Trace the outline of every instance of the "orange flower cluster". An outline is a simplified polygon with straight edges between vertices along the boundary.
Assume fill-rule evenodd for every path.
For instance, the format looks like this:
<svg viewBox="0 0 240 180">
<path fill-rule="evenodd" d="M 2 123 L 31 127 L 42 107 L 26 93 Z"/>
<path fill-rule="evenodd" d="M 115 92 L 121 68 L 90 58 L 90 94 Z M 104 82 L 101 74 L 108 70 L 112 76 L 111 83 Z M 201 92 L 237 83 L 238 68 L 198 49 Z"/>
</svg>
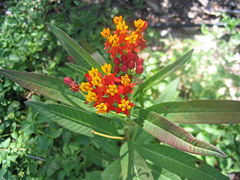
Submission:
<svg viewBox="0 0 240 180">
<path fill-rule="evenodd" d="M 115 73 L 111 73 L 113 67 L 109 64 L 104 64 L 106 65 L 101 66 L 102 74 L 97 68 L 93 68 L 85 74 L 87 81 L 80 84 L 76 83 L 72 78 L 68 77 L 64 77 L 64 83 L 70 86 L 70 89 L 74 92 L 79 91 L 84 94 L 87 103 L 93 106 L 97 109 L 97 113 L 106 113 L 110 111 L 114 111 L 118 113 L 123 113 L 129 116 L 129 110 L 135 105 L 129 101 L 128 96 L 133 91 L 134 83 L 132 83 L 130 78 L 127 74 L 118 77 Z"/>
<path fill-rule="evenodd" d="M 106 40 L 105 47 L 108 51 L 107 52 L 111 54 L 111 56 L 114 60 L 114 71 L 115 73 L 119 73 L 121 71 L 125 73 L 129 70 L 134 69 L 136 70 L 136 73 L 141 74 L 143 71 L 143 59 L 139 58 L 137 54 L 135 54 L 139 52 L 146 47 L 145 41 L 143 37 L 143 33 L 147 27 L 148 25 L 146 21 L 139 19 L 134 21 L 134 26 L 136 27 L 135 31 L 129 30 L 128 31 L 128 27 L 122 17 L 123 16 L 116 16 L 112 19 L 116 26 L 116 30 L 111 34 L 111 32 L 109 28 L 104 28 L 101 34 Z"/>
</svg>

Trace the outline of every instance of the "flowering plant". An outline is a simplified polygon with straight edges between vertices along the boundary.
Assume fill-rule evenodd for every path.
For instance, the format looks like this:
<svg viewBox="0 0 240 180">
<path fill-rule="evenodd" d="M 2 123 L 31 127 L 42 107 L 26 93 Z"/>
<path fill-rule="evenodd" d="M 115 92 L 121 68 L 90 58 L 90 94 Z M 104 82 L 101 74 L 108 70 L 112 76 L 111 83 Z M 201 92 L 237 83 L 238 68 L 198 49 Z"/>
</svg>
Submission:
<svg viewBox="0 0 240 180">
<path fill-rule="evenodd" d="M 101 178 L 105 180 L 112 179 L 157 179 L 163 176 L 169 176 L 174 179 L 178 178 L 174 173 L 181 177 L 191 179 L 228 179 L 215 169 L 196 158 L 182 151 L 202 155 L 210 155 L 220 157 L 227 157 L 224 153 L 215 146 L 197 139 L 175 123 L 206 123 L 215 124 L 224 123 L 240 123 L 239 113 L 240 103 L 236 101 L 214 100 L 201 100 L 182 102 L 160 102 L 146 109 L 142 105 L 141 98 L 149 88 L 182 67 L 190 58 L 193 51 L 189 51 L 173 63 L 161 69 L 150 78 L 139 84 L 135 79 L 135 74 L 141 74 L 144 70 L 144 60 L 136 54 L 145 48 L 144 32 L 148 25 L 146 21 L 140 19 L 134 21 L 135 30 L 130 30 L 122 16 L 112 18 L 116 28 L 113 32 L 108 28 L 104 28 L 100 34 L 106 39 L 105 46 L 106 51 L 110 54 L 111 62 L 101 64 L 65 33 L 54 25 L 48 24 L 49 29 L 54 33 L 63 46 L 75 60 L 77 64 L 67 64 L 70 68 L 83 76 L 83 82 L 78 82 L 71 77 L 66 77 L 62 80 L 57 78 L 33 73 L 0 69 L 0 73 L 8 78 L 33 91 L 53 99 L 59 102 L 54 104 L 46 104 L 38 102 L 27 102 L 26 104 L 60 125 L 70 130 L 86 137 L 94 143 L 94 139 L 98 138 L 101 153 L 106 154 L 111 158 L 105 159 L 108 163 L 104 167 Z M 154 138 L 158 139 L 161 144 L 157 143 Z M 169 144 L 165 146 L 161 143 Z"/>
</svg>

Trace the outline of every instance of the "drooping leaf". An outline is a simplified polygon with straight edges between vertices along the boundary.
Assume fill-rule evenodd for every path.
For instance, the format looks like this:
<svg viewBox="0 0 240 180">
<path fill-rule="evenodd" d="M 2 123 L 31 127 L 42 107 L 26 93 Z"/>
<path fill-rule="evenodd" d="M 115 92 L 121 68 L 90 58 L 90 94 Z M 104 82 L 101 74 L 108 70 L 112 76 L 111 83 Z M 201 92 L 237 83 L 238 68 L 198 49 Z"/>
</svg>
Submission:
<svg viewBox="0 0 240 180">
<path fill-rule="evenodd" d="M 209 124 L 232 123 L 240 123 L 240 101 L 220 100 L 194 100 L 196 101 L 178 102 L 170 102 L 162 103 L 155 105 L 152 106 L 147 109 L 148 112 L 153 111 L 159 114 L 163 115 L 168 119 L 173 122 L 180 123 L 196 123 L 201 124 L 205 123 Z"/>
<path fill-rule="evenodd" d="M 150 88 L 155 84 L 159 82 L 166 77 L 172 73 L 176 71 L 182 67 L 190 58 L 193 52 L 193 50 L 190 50 L 173 63 L 165 67 L 160 70 L 155 74 L 148 79 L 143 83 L 139 85 L 139 87 L 135 93 L 134 92 L 133 98 L 135 98 L 143 94 L 146 90 Z"/>
<path fill-rule="evenodd" d="M 191 135 L 193 134 L 191 134 L 182 128 L 164 118 L 158 114 L 154 112 L 150 112 L 144 122 L 143 129 L 155 137 L 159 140 L 172 146 L 183 151 L 189 152 L 195 154 L 205 155 L 209 155 L 221 157 L 225 157 L 226 155 L 220 150 L 214 146 L 208 143 L 198 140 Z"/>
<path fill-rule="evenodd" d="M 154 102 L 154 104 L 158 103 L 167 102 L 174 101 L 177 96 L 177 87 L 179 83 L 180 78 L 177 78 L 171 82 L 160 95 Z"/>
<path fill-rule="evenodd" d="M 101 67 L 99 65 L 91 55 L 79 45 L 63 31 L 57 27 L 51 24 L 47 23 L 47 25 L 49 28 L 51 30 L 61 43 L 61 44 L 66 51 L 72 56 L 77 63 L 83 66 L 88 68 L 93 67 L 97 68 Z"/>
<path fill-rule="evenodd" d="M 38 112 L 49 118 L 51 120 L 75 132 L 76 132 L 76 127 L 72 126 L 69 126 L 68 123 L 73 125 L 80 124 L 77 126 L 81 127 L 82 126 L 87 127 L 87 132 L 84 132 L 84 134 L 88 134 L 91 133 L 91 129 L 108 134 L 113 135 L 117 135 L 116 129 L 115 129 L 113 124 L 111 124 L 110 119 L 87 111 L 68 106 L 64 105 L 56 104 L 45 104 L 37 102 L 27 102 L 27 105 L 31 106 L 33 108 Z"/>
<path fill-rule="evenodd" d="M 84 103 L 80 94 L 78 93 L 74 93 L 69 90 L 68 90 L 67 86 L 64 85 L 63 80 L 57 78 L 39 74 L 28 72 L 15 71 L 11 70 L 0 69 L 0 74 L 3 75 L 8 78 L 26 88 L 30 90 L 43 95 L 50 98 L 64 103 L 70 105 L 76 104 L 82 107 L 87 109 L 87 107 Z"/>
<path fill-rule="evenodd" d="M 103 180 L 119 180 L 120 174 L 121 174 L 121 170 L 120 159 L 116 160 L 109 165 L 108 166 L 103 172 L 101 176 Z"/>
<path fill-rule="evenodd" d="M 182 177 L 194 180 L 210 179 L 213 180 L 227 180 L 228 178 L 223 175 L 216 169 L 208 165 L 202 161 L 188 154 L 169 147 L 157 144 L 141 145 L 142 146 L 138 145 L 135 144 L 135 148 L 139 153 L 141 156 L 155 164 L 168 170 Z"/>
</svg>

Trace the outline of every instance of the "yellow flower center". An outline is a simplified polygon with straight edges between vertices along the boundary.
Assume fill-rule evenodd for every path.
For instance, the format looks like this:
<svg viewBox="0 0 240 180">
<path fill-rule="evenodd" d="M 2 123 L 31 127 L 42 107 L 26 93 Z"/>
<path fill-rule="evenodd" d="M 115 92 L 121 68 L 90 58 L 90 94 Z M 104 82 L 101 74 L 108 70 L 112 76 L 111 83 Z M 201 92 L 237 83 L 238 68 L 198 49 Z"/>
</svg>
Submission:
<svg viewBox="0 0 240 180">
<path fill-rule="evenodd" d="M 91 67 L 93 68 L 89 71 L 88 72 L 89 75 L 93 78 L 98 76 L 99 74 L 99 73 L 98 69 Z"/>
<path fill-rule="evenodd" d="M 118 38 L 117 34 L 113 35 L 110 35 L 109 40 L 108 38 L 109 43 L 113 46 L 111 47 L 114 47 L 119 45 L 119 36 Z"/>
<path fill-rule="evenodd" d="M 93 102 L 97 101 L 97 97 L 96 93 L 89 91 L 88 90 L 88 94 L 85 96 L 87 101 L 91 103 L 92 102 Z"/>
<path fill-rule="evenodd" d="M 138 35 L 133 31 L 130 36 L 126 37 L 125 40 L 126 40 L 131 44 L 137 43 L 136 42 L 137 38 L 138 40 Z"/>
<path fill-rule="evenodd" d="M 136 28 L 141 29 L 144 27 L 145 23 L 145 21 L 141 19 L 137 19 L 139 20 L 135 20 L 134 23 L 134 24 Z"/>
<path fill-rule="evenodd" d="M 113 22 L 116 24 L 121 23 L 123 19 L 122 16 L 116 16 L 113 18 Z"/>
<path fill-rule="evenodd" d="M 116 30 L 122 31 L 126 31 L 128 29 L 128 25 L 127 27 L 125 21 L 121 22 L 120 21 L 117 25 L 116 23 Z"/>
<path fill-rule="evenodd" d="M 127 100 L 123 99 L 121 102 L 121 104 L 118 104 L 118 107 L 121 108 L 122 111 L 124 111 L 132 108 L 131 107 L 129 104 L 130 102 Z"/>
<path fill-rule="evenodd" d="M 117 86 L 115 85 L 109 85 L 107 90 L 107 94 L 108 93 L 112 96 L 114 96 L 118 91 Z"/>
<path fill-rule="evenodd" d="M 79 87 L 81 91 L 86 92 L 93 90 L 92 89 L 90 83 L 86 82 L 82 82 L 80 85 L 80 87 Z"/>
<path fill-rule="evenodd" d="M 106 74 L 109 75 L 111 74 L 112 67 L 111 64 L 103 64 L 105 65 L 101 66 L 102 71 Z"/>
<path fill-rule="evenodd" d="M 106 113 L 107 109 L 107 105 L 105 103 L 101 103 L 95 107 L 98 109 L 97 112 L 98 113 L 103 113 L 101 114 Z"/>
<path fill-rule="evenodd" d="M 107 38 L 110 36 L 110 29 L 108 28 L 104 28 L 102 32 L 99 33 L 104 37 Z"/>
<path fill-rule="evenodd" d="M 127 73 L 125 76 L 121 76 L 121 81 L 122 85 L 126 85 L 125 86 L 129 85 L 129 84 L 131 81 Z"/>
<path fill-rule="evenodd" d="M 96 76 L 97 77 L 93 77 L 91 83 L 95 86 L 100 86 L 102 81 L 102 79 L 100 77 Z"/>
</svg>

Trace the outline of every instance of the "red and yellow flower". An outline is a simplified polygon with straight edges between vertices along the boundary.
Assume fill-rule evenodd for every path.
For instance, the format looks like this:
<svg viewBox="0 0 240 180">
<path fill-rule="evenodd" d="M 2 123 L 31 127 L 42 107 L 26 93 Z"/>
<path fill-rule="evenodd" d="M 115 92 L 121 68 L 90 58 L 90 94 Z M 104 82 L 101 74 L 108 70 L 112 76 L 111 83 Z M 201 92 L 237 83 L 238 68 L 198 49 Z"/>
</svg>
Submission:
<svg viewBox="0 0 240 180">
<path fill-rule="evenodd" d="M 141 74 L 143 71 L 143 64 L 141 64 L 137 63 L 139 58 L 137 54 L 139 52 L 146 47 L 145 41 L 143 37 L 143 34 L 146 29 L 148 25 L 148 24 L 145 20 L 139 19 L 134 21 L 135 30 L 129 30 L 128 27 L 122 17 L 123 16 L 116 16 L 112 19 L 116 26 L 116 30 L 111 32 L 109 28 L 104 28 L 102 32 L 100 33 L 106 40 L 105 44 L 105 48 L 114 60 L 114 71 L 115 73 L 119 73 L 121 71 L 125 73 L 129 70 L 135 69 L 136 73 Z"/>
<path fill-rule="evenodd" d="M 96 108 L 98 113 L 107 113 L 110 111 L 114 111 L 118 113 L 123 113 L 129 116 L 129 110 L 135 105 L 129 101 L 128 96 L 132 92 L 135 85 L 127 74 L 121 76 L 117 76 L 116 74 L 111 72 L 113 67 L 109 64 L 104 64 L 101 68 L 103 73 L 99 72 L 99 70 L 95 68 L 90 69 L 86 75 L 87 82 L 83 82 L 79 84 L 75 82 L 72 78 L 68 77 L 64 77 L 64 83 L 70 86 L 70 89 L 74 92 L 79 91 L 85 95 L 86 103 Z"/>
</svg>

